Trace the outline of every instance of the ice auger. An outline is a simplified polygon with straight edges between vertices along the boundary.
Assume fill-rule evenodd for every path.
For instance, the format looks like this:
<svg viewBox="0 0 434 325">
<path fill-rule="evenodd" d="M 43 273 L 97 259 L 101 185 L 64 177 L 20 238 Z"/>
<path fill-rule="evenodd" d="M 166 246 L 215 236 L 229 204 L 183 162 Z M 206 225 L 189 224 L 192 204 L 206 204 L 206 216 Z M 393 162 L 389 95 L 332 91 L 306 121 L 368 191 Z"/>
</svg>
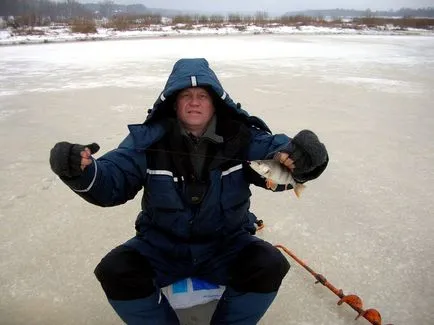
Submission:
<svg viewBox="0 0 434 325">
<path fill-rule="evenodd" d="M 342 289 L 338 289 L 334 286 L 321 274 L 317 273 L 313 270 L 300 259 L 292 252 L 288 249 L 282 245 L 276 245 L 274 246 L 282 250 L 310 273 L 314 276 L 317 281 L 314 283 L 320 283 L 326 287 L 339 297 L 340 299 L 337 304 L 340 305 L 343 303 L 347 303 L 350 307 L 358 313 L 358 315 L 355 319 L 357 320 L 359 317 L 363 317 L 368 320 L 371 324 L 376 325 L 382 325 L 381 314 L 375 309 L 371 309 L 363 310 L 363 303 L 360 297 L 354 294 L 346 295 L 343 293 Z M 391 323 L 386 325 L 392 325 Z M 262 228 L 264 226 L 261 224 Z"/>
</svg>

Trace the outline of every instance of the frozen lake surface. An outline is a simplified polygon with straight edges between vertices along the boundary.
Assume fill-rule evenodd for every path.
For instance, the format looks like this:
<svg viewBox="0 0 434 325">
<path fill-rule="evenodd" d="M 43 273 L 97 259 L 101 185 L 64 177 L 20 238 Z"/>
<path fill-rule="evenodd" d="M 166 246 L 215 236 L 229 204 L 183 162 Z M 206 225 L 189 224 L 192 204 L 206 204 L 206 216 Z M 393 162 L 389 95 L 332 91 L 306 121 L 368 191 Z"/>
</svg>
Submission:
<svg viewBox="0 0 434 325">
<path fill-rule="evenodd" d="M 303 128 L 313 129 L 326 144 L 330 155 L 330 166 L 319 179 L 310 183 L 299 201 L 292 193 L 273 193 L 253 187 L 252 210 L 265 221 L 266 227 L 259 235 L 273 243 L 285 245 L 345 293 L 357 293 L 363 300 L 366 308 L 377 308 L 383 316 L 383 324 L 433 325 L 434 284 L 434 37 L 408 36 L 314 36 L 257 35 L 151 39 L 36 45 L 0 48 L 0 283 L 0 324 L 120 324 L 119 320 L 110 307 L 93 273 L 94 267 L 108 251 L 134 235 L 134 221 L 140 207 L 140 195 L 122 207 L 101 208 L 90 205 L 69 190 L 49 169 L 49 151 L 55 143 L 62 140 L 80 143 L 99 142 L 102 154 L 118 145 L 127 133 L 127 124 L 141 122 L 162 89 L 175 61 L 182 57 L 206 57 L 230 95 L 252 114 L 263 117 L 275 133 L 284 132 L 292 136 Z M 290 260 L 292 267 L 276 299 L 260 324 L 317 325 L 369 324 L 364 319 L 354 320 L 356 313 L 348 307 L 336 305 L 337 297 L 315 281 L 306 271 Z M 201 323 L 191 316 L 191 324 Z"/>
</svg>

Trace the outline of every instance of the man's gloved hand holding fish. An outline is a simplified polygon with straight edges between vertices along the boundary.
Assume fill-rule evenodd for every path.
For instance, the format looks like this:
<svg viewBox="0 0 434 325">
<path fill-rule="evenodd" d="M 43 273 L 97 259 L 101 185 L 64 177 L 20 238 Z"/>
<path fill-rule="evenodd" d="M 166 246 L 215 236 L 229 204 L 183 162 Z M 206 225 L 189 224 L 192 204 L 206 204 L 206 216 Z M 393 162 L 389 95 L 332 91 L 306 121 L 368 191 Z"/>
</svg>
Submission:
<svg viewBox="0 0 434 325">
<path fill-rule="evenodd" d="M 277 153 L 274 158 L 279 161 L 290 170 L 295 180 L 299 183 L 303 183 L 317 177 L 326 168 L 329 159 L 327 151 L 323 143 L 320 142 L 316 134 L 309 130 L 303 130 L 293 137 L 291 144 L 290 142 L 287 148 Z"/>
</svg>

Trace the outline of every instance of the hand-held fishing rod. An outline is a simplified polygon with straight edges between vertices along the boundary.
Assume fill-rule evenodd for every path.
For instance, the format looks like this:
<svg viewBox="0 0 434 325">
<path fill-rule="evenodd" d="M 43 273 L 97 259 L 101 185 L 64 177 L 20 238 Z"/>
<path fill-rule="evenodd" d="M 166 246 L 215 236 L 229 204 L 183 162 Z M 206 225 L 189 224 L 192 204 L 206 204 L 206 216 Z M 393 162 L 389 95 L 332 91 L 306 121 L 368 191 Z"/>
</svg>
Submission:
<svg viewBox="0 0 434 325">
<path fill-rule="evenodd" d="M 274 246 L 281 249 L 291 257 L 299 264 L 315 277 L 317 281 L 314 283 L 320 283 L 337 295 L 340 299 L 337 304 L 340 305 L 345 302 L 354 310 L 359 314 L 355 319 L 357 320 L 359 317 L 363 317 L 368 320 L 371 324 L 376 325 L 382 325 L 381 314 L 375 309 L 371 309 L 363 310 L 363 303 L 361 298 L 356 295 L 345 295 L 342 290 L 335 287 L 329 282 L 327 280 L 323 275 L 319 274 L 314 271 L 293 253 L 288 249 L 281 245 L 276 245 Z M 391 323 L 386 325 L 392 325 Z"/>
</svg>

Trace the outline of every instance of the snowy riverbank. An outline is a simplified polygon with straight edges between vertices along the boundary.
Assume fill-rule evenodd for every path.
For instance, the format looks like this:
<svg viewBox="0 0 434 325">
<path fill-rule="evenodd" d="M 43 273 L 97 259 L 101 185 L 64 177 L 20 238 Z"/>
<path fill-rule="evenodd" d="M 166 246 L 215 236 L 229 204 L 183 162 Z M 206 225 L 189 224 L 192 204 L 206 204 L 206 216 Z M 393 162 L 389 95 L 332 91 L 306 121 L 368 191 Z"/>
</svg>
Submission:
<svg viewBox="0 0 434 325">
<path fill-rule="evenodd" d="M 91 33 L 87 34 L 79 33 L 72 33 L 70 28 L 65 26 L 47 27 L 37 27 L 24 31 L 18 32 L 11 29 L 0 30 L 0 45 L 12 45 L 82 41 L 125 39 L 157 37 L 192 36 L 217 35 L 245 35 L 268 34 L 305 35 L 337 35 L 339 34 L 350 35 L 425 35 L 434 36 L 434 30 L 408 28 L 404 29 L 397 28 L 393 26 L 379 26 L 376 28 L 339 28 L 308 26 L 287 26 L 271 25 L 266 27 L 253 25 L 225 25 L 221 27 L 212 28 L 204 25 L 196 25 L 190 26 L 182 24 L 172 26 L 164 25 L 152 25 L 148 27 L 137 30 L 120 31 L 108 28 L 97 28 L 97 33 Z"/>
</svg>

